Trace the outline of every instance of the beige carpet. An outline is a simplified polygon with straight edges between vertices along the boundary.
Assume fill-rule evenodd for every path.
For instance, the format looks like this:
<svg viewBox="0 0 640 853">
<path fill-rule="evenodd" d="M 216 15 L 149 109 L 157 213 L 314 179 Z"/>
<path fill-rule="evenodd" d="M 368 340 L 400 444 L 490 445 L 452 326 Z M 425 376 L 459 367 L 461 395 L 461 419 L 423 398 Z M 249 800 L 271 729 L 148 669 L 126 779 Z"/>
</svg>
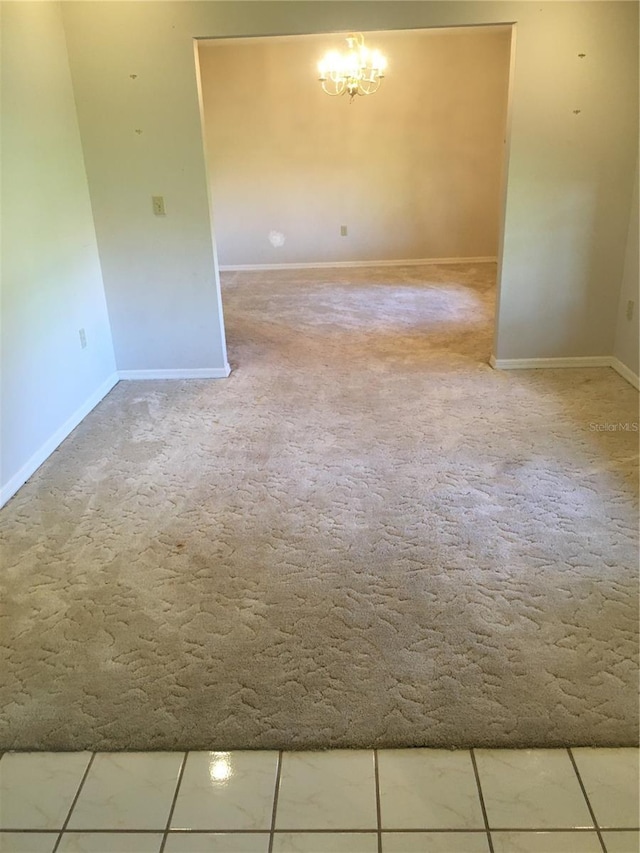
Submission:
<svg viewBox="0 0 640 853">
<path fill-rule="evenodd" d="M 121 382 L 1 513 L 4 559 L 1 745 L 5 748 L 104 749 L 598 744 L 627 745 L 637 743 L 637 433 L 591 426 L 637 422 L 637 393 L 610 369 L 498 372 L 489 367 L 495 267 L 488 265 L 235 274 L 225 276 L 224 296 L 233 373 L 227 381 Z"/>
</svg>

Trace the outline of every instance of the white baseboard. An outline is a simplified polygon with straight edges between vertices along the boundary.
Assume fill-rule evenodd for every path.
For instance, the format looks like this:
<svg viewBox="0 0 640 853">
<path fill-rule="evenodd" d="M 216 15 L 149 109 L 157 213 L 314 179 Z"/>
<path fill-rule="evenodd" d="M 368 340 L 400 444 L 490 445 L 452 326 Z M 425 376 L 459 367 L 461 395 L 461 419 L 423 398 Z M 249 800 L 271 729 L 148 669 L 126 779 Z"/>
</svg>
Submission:
<svg viewBox="0 0 640 853">
<path fill-rule="evenodd" d="M 0 490 L 0 508 L 4 505 L 24 484 L 68 436 L 80 423 L 111 390 L 119 380 L 118 373 L 113 373 L 67 420 L 30 458 L 21 468 Z"/>
<path fill-rule="evenodd" d="M 553 358 L 509 359 L 497 359 L 492 354 L 488 363 L 495 369 L 507 370 L 514 369 L 563 368 L 573 368 L 610 367 L 635 388 L 640 390 L 640 380 L 638 376 L 618 359 L 612 356 L 596 356 Z"/>
<path fill-rule="evenodd" d="M 167 369 L 135 370 L 123 370 L 119 371 L 119 376 L 120 380 L 142 380 L 165 379 L 208 379 L 225 378 L 229 376 L 231 371 L 230 367 L 227 363 L 223 368 Z"/>
<path fill-rule="evenodd" d="M 341 261 L 301 263 L 261 264 L 220 265 L 218 269 L 222 272 L 279 270 L 338 268 L 369 267 L 387 267 L 433 265 L 444 265 L 482 263 L 497 263 L 497 257 L 460 257 L 454 258 L 405 259 L 393 260 Z"/>
<path fill-rule="evenodd" d="M 640 390 L 640 377 L 636 374 L 622 362 L 618 358 L 612 357 L 610 365 L 616 372 L 636 389 Z"/>
<path fill-rule="evenodd" d="M 230 375 L 231 369 L 227 363 L 223 368 L 178 369 L 160 370 L 138 370 L 120 371 L 111 375 L 67 420 L 32 456 L 22 467 L 0 490 L 0 508 L 4 505 L 24 484 L 53 452 L 109 392 L 121 380 L 170 379 L 194 379 L 225 378 Z M 636 389 L 640 389 L 640 378 L 617 358 L 610 356 L 598 356 L 555 358 L 509 359 L 496 359 L 493 354 L 490 358 L 490 365 L 496 369 L 577 368 L 582 367 L 611 367 Z"/>
<path fill-rule="evenodd" d="M 504 370 L 515 369 L 560 368 L 601 367 L 607 367 L 611 366 L 611 356 L 596 356 L 549 358 L 500 359 L 498 360 L 493 354 L 490 359 L 490 365 L 495 368 Z"/>
<path fill-rule="evenodd" d="M 90 412 L 120 380 L 218 378 L 227 378 L 230 374 L 230 368 L 227 363 L 223 368 L 182 369 L 164 370 L 140 370 L 120 371 L 112 374 L 67 420 L 32 456 L 21 468 L 0 490 L 0 508 L 13 496 Z"/>
</svg>

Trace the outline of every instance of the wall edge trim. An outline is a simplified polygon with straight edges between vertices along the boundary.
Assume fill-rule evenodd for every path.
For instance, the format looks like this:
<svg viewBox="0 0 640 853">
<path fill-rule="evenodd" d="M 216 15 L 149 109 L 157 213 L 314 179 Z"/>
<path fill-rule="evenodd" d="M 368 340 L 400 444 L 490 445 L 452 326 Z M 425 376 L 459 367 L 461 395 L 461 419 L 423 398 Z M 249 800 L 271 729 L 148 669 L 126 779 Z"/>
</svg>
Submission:
<svg viewBox="0 0 640 853">
<path fill-rule="evenodd" d="M 497 256 L 479 256 L 477 257 L 441 258 L 421 259 L 377 260 L 355 261 L 336 261 L 324 262 L 264 264 L 219 265 L 219 272 L 256 271 L 299 269 L 314 269 L 364 267 L 410 266 L 431 265 L 445 265 L 479 263 L 497 263 Z"/>
<path fill-rule="evenodd" d="M 72 414 L 40 447 L 0 490 L 0 507 L 4 506 L 30 478 L 70 434 L 113 388 L 119 381 L 118 373 L 114 371 Z"/>
<path fill-rule="evenodd" d="M 611 357 L 611 367 L 624 379 L 632 385 L 635 389 L 640 390 L 640 377 L 635 373 L 626 365 L 616 357 Z"/>
<path fill-rule="evenodd" d="M 111 390 L 122 380 L 214 378 L 227 378 L 231 372 L 231 367 L 227 364 L 222 368 L 175 369 L 117 371 L 110 375 L 63 424 L 29 459 L 19 470 L 0 490 L 0 508 L 6 504 L 71 433 Z M 593 356 L 546 358 L 498 359 L 492 354 L 488 362 L 492 368 L 501 370 L 520 369 L 534 369 L 596 367 L 610 367 L 636 389 L 640 390 L 640 377 L 617 358 L 612 356 Z"/>
<path fill-rule="evenodd" d="M 498 359 L 492 354 L 489 363 L 493 368 L 502 370 L 519 369 L 569 368 L 592 367 L 611 367 L 612 356 L 589 356 L 567 357 Z"/>
<path fill-rule="evenodd" d="M 226 378 L 231 374 L 231 369 L 228 363 L 220 368 L 155 369 L 133 370 L 119 370 L 119 379 L 124 381 L 135 380 L 176 379 L 211 379 Z"/>
<path fill-rule="evenodd" d="M 496 359 L 495 355 L 491 355 L 489 363 L 492 368 L 502 370 L 521 369 L 586 368 L 593 367 L 597 368 L 610 367 L 635 388 L 640 390 L 640 377 L 617 358 L 613 356 L 590 356 L 570 357 L 548 358 Z"/>
</svg>

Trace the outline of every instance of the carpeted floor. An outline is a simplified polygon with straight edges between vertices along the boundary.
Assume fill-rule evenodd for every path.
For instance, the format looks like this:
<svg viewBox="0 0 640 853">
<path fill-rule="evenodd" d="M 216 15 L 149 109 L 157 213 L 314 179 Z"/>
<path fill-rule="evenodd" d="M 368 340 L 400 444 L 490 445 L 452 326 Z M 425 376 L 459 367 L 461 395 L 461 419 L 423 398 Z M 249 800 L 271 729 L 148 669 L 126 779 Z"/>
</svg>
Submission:
<svg viewBox="0 0 640 853">
<path fill-rule="evenodd" d="M 223 290 L 233 374 L 227 381 L 121 382 L 2 511 L 4 606 L 0 746 L 21 749 L 130 749 L 389 746 L 629 745 L 638 742 L 637 434 L 605 426 L 637 421 L 637 393 L 610 369 L 498 372 L 489 367 L 495 267 L 485 265 L 226 274 Z"/>
</svg>

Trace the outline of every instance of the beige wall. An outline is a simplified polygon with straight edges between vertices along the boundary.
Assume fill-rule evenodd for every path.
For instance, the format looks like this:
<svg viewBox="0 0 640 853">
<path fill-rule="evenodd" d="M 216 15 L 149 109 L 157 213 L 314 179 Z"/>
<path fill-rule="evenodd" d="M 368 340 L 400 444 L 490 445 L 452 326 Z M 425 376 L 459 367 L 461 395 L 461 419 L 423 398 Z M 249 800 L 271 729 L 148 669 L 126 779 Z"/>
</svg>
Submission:
<svg viewBox="0 0 640 853">
<path fill-rule="evenodd" d="M 219 261 L 224 265 L 435 258 L 493 257 L 497 255 L 511 34 L 510 28 L 482 27 L 367 34 L 367 45 L 381 49 L 390 62 L 386 77 L 374 97 L 328 98 L 317 81 L 316 62 L 329 48 L 347 48 L 342 36 L 314 36 L 289 39 L 219 40 L 199 47 L 208 158 Z M 267 237 L 273 229 L 285 235 L 285 245 L 275 248 Z M 347 225 L 348 237 L 340 237 L 340 225 Z"/>
<path fill-rule="evenodd" d="M 612 354 L 628 229 L 633 176 L 637 153 L 638 103 L 638 5 L 630 2 L 515 2 L 496 0 L 439 2 L 223 2 L 68 2 L 62 7 L 95 220 L 120 367 L 210 366 L 224 351 L 210 223 L 192 38 L 340 32 L 517 23 L 516 48 L 512 82 L 511 138 L 495 356 L 500 359 Z M 150 214 L 150 194 L 165 194 L 168 214 L 162 224 Z"/>
<path fill-rule="evenodd" d="M 2 3 L 2 93 L 2 142 L 1 353 L 0 397 L 1 403 L 0 504 L 11 496 L 116 380 L 114 356 L 70 75 L 59 3 Z M 87 348 L 81 348 L 79 329 L 85 329 Z"/>
<path fill-rule="evenodd" d="M 637 165 L 636 170 L 626 252 L 623 278 L 619 301 L 614 350 L 614 354 L 636 377 L 640 373 L 639 334 L 640 303 L 639 240 L 640 229 L 639 216 L 639 173 Z M 627 314 L 629 300 L 635 305 L 630 319 Z"/>
</svg>

